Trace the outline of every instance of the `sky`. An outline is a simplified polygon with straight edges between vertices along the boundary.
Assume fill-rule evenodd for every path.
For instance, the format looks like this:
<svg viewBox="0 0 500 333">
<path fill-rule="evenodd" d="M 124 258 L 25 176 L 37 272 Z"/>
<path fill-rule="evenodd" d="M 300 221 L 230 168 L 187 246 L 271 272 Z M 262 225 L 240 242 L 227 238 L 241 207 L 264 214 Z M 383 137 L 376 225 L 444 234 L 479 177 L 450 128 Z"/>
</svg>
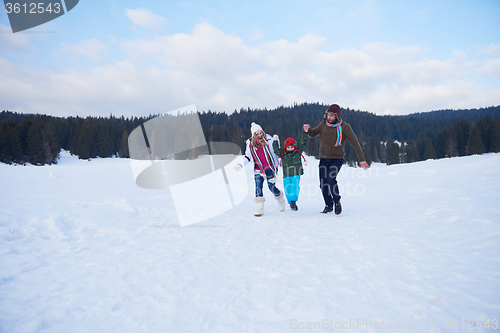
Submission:
<svg viewBox="0 0 500 333">
<path fill-rule="evenodd" d="M 233 112 L 240 109 L 273 108 L 307 102 L 329 104 L 336 103 L 342 107 L 375 113 L 399 115 L 443 109 L 468 109 L 500 105 L 500 0 L 426 0 L 418 1 L 394 0 L 226 1 L 80 0 L 77 6 L 58 19 L 22 32 L 12 33 L 5 7 L 0 7 L 0 110 L 63 116 L 144 116 L 164 113 L 194 103 L 199 111 Z"/>
</svg>

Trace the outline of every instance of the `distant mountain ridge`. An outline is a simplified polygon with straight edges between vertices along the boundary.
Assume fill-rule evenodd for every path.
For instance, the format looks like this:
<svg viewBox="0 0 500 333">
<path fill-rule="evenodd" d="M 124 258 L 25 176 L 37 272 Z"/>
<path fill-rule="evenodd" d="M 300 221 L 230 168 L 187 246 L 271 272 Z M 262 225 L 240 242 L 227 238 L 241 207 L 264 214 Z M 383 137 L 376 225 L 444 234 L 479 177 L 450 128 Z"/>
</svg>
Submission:
<svg viewBox="0 0 500 333">
<path fill-rule="evenodd" d="M 492 118 L 500 117 L 500 106 L 493 106 L 489 107 L 475 109 L 461 109 L 455 110 L 449 109 L 424 112 L 410 114 L 404 117 L 432 118 L 457 120 L 460 119 L 466 119 L 470 121 L 474 121 L 480 118 L 484 117 L 488 115 Z"/>
<path fill-rule="evenodd" d="M 430 119 L 430 118 L 455 120 L 462 119 L 473 121 L 488 115 L 492 118 L 500 117 L 500 105 L 498 106 L 494 106 L 470 109 L 449 109 L 437 110 L 413 113 L 406 115 L 379 115 L 369 111 L 359 110 L 355 110 L 348 108 L 342 109 L 350 112 L 369 114 L 376 117 L 417 118 Z M 27 117 L 73 118 L 78 116 L 63 117 L 46 115 L 45 114 L 19 113 L 14 111 L 4 110 L 0 114 L 0 124 L 3 120 L 10 119 L 20 122 Z M 266 111 L 271 112 L 286 109 L 293 109 L 302 105 L 307 105 L 317 109 L 319 111 L 328 109 L 328 105 L 317 103 L 303 103 L 288 107 L 281 106 L 274 109 L 249 109 L 251 108 L 243 109 L 243 108 L 236 112 Z M 149 119 L 155 115 L 151 115 L 147 117 L 133 117 L 131 118 L 144 119 Z M 200 113 L 213 112 L 209 110 L 207 111 L 201 111 Z M 124 119 L 124 117 L 119 118 Z"/>
</svg>

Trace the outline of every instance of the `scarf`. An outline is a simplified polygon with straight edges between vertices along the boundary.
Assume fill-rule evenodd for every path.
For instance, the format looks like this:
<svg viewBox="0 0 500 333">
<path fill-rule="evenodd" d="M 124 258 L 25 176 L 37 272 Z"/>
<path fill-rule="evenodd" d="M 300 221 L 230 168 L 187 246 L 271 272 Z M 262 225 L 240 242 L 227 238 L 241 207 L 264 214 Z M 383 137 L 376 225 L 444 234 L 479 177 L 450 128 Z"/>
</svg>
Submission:
<svg viewBox="0 0 500 333">
<path fill-rule="evenodd" d="M 342 126 L 341 128 L 342 123 L 342 119 L 340 119 L 340 120 L 338 123 L 334 124 L 329 124 L 327 120 L 325 120 L 325 122 L 327 126 L 332 128 L 336 128 L 337 134 L 337 139 L 334 146 L 341 146 L 342 144 Z"/>
<path fill-rule="evenodd" d="M 269 145 L 264 145 L 266 146 L 263 146 L 265 156 L 267 163 L 273 172 L 276 173 L 277 169 L 277 167 L 274 163 L 273 159 L 272 154 L 269 148 Z M 255 148 L 252 144 L 250 151 L 253 158 L 261 172 L 264 173 L 264 168 L 262 163 L 257 153 L 257 148 Z"/>
</svg>

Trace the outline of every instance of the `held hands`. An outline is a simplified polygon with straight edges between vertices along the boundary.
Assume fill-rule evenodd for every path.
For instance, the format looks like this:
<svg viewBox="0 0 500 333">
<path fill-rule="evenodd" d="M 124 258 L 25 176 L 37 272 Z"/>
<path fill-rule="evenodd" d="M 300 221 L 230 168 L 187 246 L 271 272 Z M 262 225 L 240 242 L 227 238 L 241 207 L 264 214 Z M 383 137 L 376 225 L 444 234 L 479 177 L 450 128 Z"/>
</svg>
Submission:
<svg viewBox="0 0 500 333">
<path fill-rule="evenodd" d="M 273 141 L 278 141 L 279 140 L 279 136 L 276 134 L 274 134 L 273 137 Z"/>
<path fill-rule="evenodd" d="M 307 132 L 309 130 L 310 126 L 309 124 L 304 124 L 303 127 L 304 131 Z"/>
</svg>

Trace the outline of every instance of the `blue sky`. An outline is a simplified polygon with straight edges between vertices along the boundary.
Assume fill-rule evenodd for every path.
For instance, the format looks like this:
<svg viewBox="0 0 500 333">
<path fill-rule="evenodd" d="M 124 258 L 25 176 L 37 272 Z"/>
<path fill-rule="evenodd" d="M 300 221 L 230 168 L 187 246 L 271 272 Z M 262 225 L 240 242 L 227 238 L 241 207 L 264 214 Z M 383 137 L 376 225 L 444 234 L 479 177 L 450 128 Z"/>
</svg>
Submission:
<svg viewBox="0 0 500 333">
<path fill-rule="evenodd" d="M 177 1 L 81 0 L 74 9 L 57 19 L 26 31 L 12 34 L 5 8 L 0 9 L 0 110 L 57 115 L 140 116 L 165 112 L 195 103 L 199 111 L 233 111 L 242 108 L 268 108 L 305 102 L 336 103 L 343 107 L 381 114 L 404 114 L 442 109 L 475 108 L 500 105 L 500 0 L 452 1 L 403 1 L 376 0 L 364 1 L 322 0 L 300 1 Z"/>
</svg>

